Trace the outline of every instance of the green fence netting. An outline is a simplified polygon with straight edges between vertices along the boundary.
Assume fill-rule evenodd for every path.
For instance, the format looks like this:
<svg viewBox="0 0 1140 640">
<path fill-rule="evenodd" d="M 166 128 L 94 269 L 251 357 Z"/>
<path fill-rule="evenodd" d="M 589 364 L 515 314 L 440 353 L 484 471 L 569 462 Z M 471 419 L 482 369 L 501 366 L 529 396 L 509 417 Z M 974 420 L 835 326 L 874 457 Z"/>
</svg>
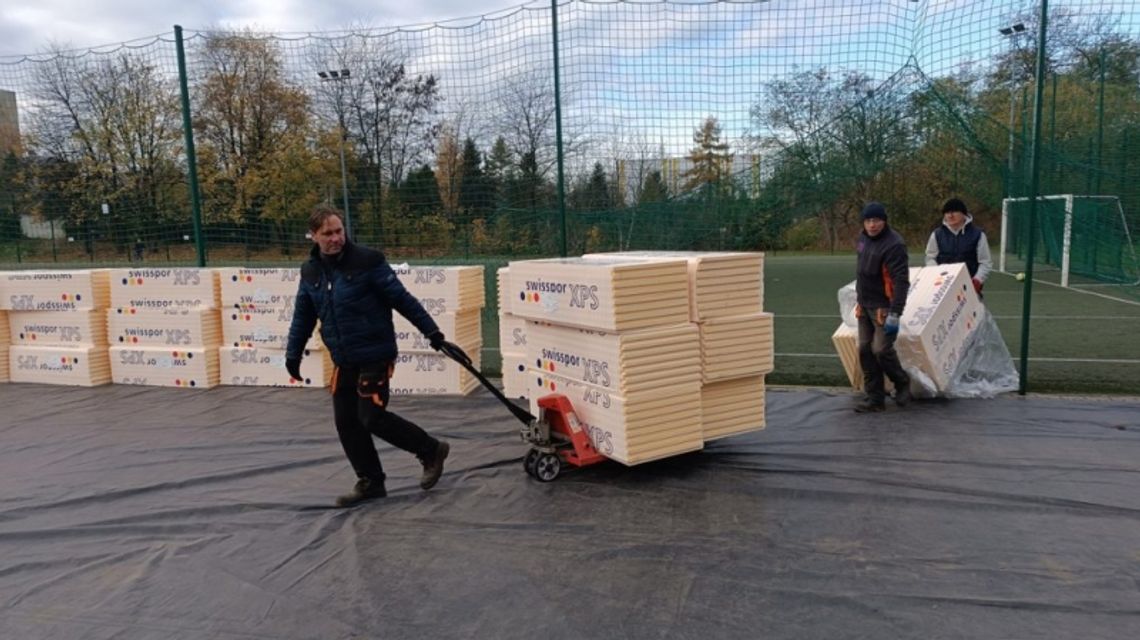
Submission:
<svg viewBox="0 0 1140 640">
<path fill-rule="evenodd" d="M 233 31 L 184 32 L 189 112 L 182 111 L 175 35 L 87 50 L 54 50 L 0 58 L 0 239 L 3 263 L 196 261 L 200 237 L 207 263 L 292 260 L 307 247 L 303 219 L 313 204 L 327 201 L 347 210 L 357 239 L 412 256 L 536 255 L 562 252 L 564 209 L 567 251 L 625 248 L 811 248 L 844 246 L 860 203 L 871 197 L 886 202 L 897 226 L 919 238 L 935 219 L 942 198 L 963 195 L 980 221 L 996 229 L 1002 198 L 1027 195 L 1037 13 L 1034 3 L 887 0 L 886 2 L 587 2 L 537 3 L 478 18 L 418 27 L 292 35 Z M 1040 193 L 1115 196 L 1135 229 L 1140 162 L 1133 148 L 1140 135 L 1140 22 L 1133 2 L 1068 1 L 1050 6 Z M 183 123 L 192 125 L 199 182 L 201 230 L 195 231 Z"/>
<path fill-rule="evenodd" d="M 161 262 L 188 264 L 295 263 L 309 247 L 303 220 L 316 203 L 331 203 L 347 211 L 352 235 L 400 260 L 500 264 L 510 258 L 624 249 L 848 250 L 858 228 L 857 211 L 870 198 L 886 203 L 893 225 L 917 246 L 939 220 L 940 202 L 960 196 L 996 244 L 1003 204 L 1036 195 L 1068 194 L 1083 202 L 1112 202 L 1113 215 L 1078 216 L 1072 273 L 1090 282 L 1112 282 L 1139 299 L 1125 249 L 1140 226 L 1140 13 L 1132 0 L 1068 0 L 1049 3 L 1044 72 L 1037 78 L 1038 3 L 1015 0 L 827 0 L 596 2 L 534 3 L 475 18 L 411 27 L 296 34 L 187 30 L 105 47 L 0 57 L 0 265 L 4 268 Z M 1051 205 L 1042 205 L 1036 260 L 1045 273 L 1061 252 Z M 1041 135 L 1033 136 L 1034 96 L 1043 89 Z M 1003 253 L 1016 260 L 1031 239 L 1015 235 Z M 1030 194 L 1033 150 L 1039 150 L 1037 194 Z"/>
</svg>

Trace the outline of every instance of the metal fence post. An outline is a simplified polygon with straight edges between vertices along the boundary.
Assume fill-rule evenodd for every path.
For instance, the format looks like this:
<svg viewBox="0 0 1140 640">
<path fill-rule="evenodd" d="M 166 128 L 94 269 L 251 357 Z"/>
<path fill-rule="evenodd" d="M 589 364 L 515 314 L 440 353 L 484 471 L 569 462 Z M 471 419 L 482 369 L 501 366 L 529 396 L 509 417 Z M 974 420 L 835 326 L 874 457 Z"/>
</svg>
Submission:
<svg viewBox="0 0 1140 640">
<path fill-rule="evenodd" d="M 557 195 L 561 226 L 561 256 L 566 257 L 568 252 L 566 207 L 565 199 L 564 160 L 563 146 L 559 59 L 558 23 L 557 17 L 558 13 L 557 0 L 551 0 L 552 16 L 553 65 L 555 109 L 556 142 L 557 164 Z"/>
<path fill-rule="evenodd" d="M 174 25 L 178 65 L 184 138 L 185 143 L 192 214 L 193 229 L 197 253 L 197 264 L 200 268 L 206 266 L 205 244 L 202 232 L 201 208 L 192 123 L 182 28 L 178 25 Z"/>
<path fill-rule="evenodd" d="M 1047 30 L 1048 0 L 1041 0 L 1040 9 L 1040 26 L 1038 35 L 1036 59 L 1036 74 L 1032 138 L 1032 152 L 1030 158 L 1030 187 L 1029 191 L 1030 205 L 1028 228 L 1029 244 L 1027 249 L 1026 266 L 1023 296 L 1023 310 L 1021 332 L 1019 390 L 1019 395 L 1024 395 L 1027 389 L 1029 341 L 1029 324 L 1032 296 L 1033 268 L 1039 189 L 1039 161 L 1041 150 L 1041 125 L 1044 90 L 1045 58 L 1046 54 L 1045 47 Z"/>
</svg>

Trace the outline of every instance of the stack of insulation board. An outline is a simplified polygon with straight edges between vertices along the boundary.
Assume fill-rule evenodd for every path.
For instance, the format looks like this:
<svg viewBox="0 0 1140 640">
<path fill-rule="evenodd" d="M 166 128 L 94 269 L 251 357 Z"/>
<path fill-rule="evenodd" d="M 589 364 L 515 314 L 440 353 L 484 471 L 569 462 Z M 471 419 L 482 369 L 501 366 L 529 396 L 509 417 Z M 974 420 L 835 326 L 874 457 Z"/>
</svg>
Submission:
<svg viewBox="0 0 1140 640">
<path fill-rule="evenodd" d="M 648 260 L 671 260 L 682 259 L 686 261 L 689 275 L 688 285 L 690 320 L 697 323 L 710 318 L 728 317 L 760 312 L 763 308 L 763 269 L 764 253 L 755 252 L 640 251 L 586 254 L 584 258 L 604 258 L 617 256 L 625 258 L 638 258 Z"/>
<path fill-rule="evenodd" d="M 93 386 L 110 382 L 111 374 L 106 341 L 105 311 L 109 301 L 108 271 L 104 270 L 77 270 L 73 271 L 41 271 L 5 272 L 0 279 L 3 307 L 9 309 L 4 334 L 12 346 L 8 349 L 9 379 L 13 382 L 29 382 L 64 385 Z"/>
<path fill-rule="evenodd" d="M 512 398 L 527 399 L 530 393 L 528 383 L 530 379 L 526 372 L 527 365 L 526 340 L 527 325 L 526 320 L 510 312 L 511 307 L 510 296 L 510 271 L 508 266 L 497 269 L 499 341 L 502 366 L 502 387 L 505 395 Z"/>
<path fill-rule="evenodd" d="M 449 341 L 463 349 L 471 358 L 476 369 L 480 367 L 482 344 L 482 308 L 486 305 L 483 266 L 412 266 L 400 264 L 392 266 L 405 288 L 420 301 Z M 467 394 L 479 385 L 478 381 L 460 365 L 432 349 L 426 337 L 397 311 L 393 315 L 399 353 L 390 383 L 392 393 L 416 395 Z"/>
<path fill-rule="evenodd" d="M 656 260 L 594 257 L 511 262 L 510 271 L 511 313 L 527 319 L 526 349 L 532 413 L 538 414 L 537 398 L 548 393 L 565 393 L 598 451 L 614 460 L 631 465 L 703 448 L 700 396 L 701 365 L 698 327 L 689 322 L 687 268 L 684 260 Z"/>
<path fill-rule="evenodd" d="M 703 433 L 706 441 L 765 428 L 765 376 L 774 369 L 774 316 L 763 311 L 763 253 L 733 252 L 638 251 L 608 254 L 588 254 L 586 258 L 593 259 L 617 256 L 650 260 L 683 260 L 687 263 L 689 319 L 699 327 L 701 359 L 701 394 Z"/>
<path fill-rule="evenodd" d="M 900 321 L 900 333 L 895 345 L 901 362 L 908 371 L 918 371 L 930 379 L 936 393 L 946 392 L 966 345 L 983 319 L 984 308 L 972 285 L 964 263 L 910 268 L 910 288 L 905 309 Z M 841 323 L 832 338 L 852 387 L 857 390 L 862 389 L 862 373 L 858 356 L 858 329 Z M 889 379 L 886 388 L 892 388 Z"/>
<path fill-rule="evenodd" d="M 858 329 L 842 322 L 832 336 L 832 342 L 839 356 L 850 385 L 856 390 L 862 390 L 862 372 L 858 350 Z"/>
<path fill-rule="evenodd" d="M 219 383 L 218 347 L 220 343 L 218 275 L 214 269 L 191 268 L 132 268 L 110 270 L 110 289 L 111 307 L 107 312 L 107 332 L 111 345 L 109 350 L 114 383 L 185 388 L 211 388 Z"/>
<path fill-rule="evenodd" d="M 832 336 L 832 341 L 839 355 L 850 385 L 855 390 L 860 392 L 863 388 L 862 371 L 858 349 L 858 328 L 849 326 L 841 323 Z M 894 385 L 888 377 L 885 381 L 885 389 L 887 393 L 893 393 Z"/>
<path fill-rule="evenodd" d="M 850 385 L 855 390 L 860 392 L 863 388 L 862 371 L 858 348 L 858 327 L 841 323 L 832 336 L 832 342 L 839 356 Z M 909 277 L 912 283 L 921 270 L 921 267 L 911 267 L 909 271 Z M 893 383 L 887 378 L 885 382 L 887 393 L 893 393 Z M 841 293 L 840 303 L 844 304 L 844 300 Z M 851 294 L 854 296 L 854 289 Z"/>
<path fill-rule="evenodd" d="M 862 371 L 858 349 L 858 328 L 849 326 L 841 323 L 832 336 L 832 341 L 839 355 L 850 385 L 855 390 L 860 392 L 863 388 Z M 885 378 L 885 391 L 893 394 L 894 386 L 890 378 Z"/>
<path fill-rule="evenodd" d="M 220 268 L 218 272 L 220 280 L 222 345 L 219 349 L 221 384 L 242 386 L 325 387 L 330 383 L 333 369 L 331 358 L 320 340 L 319 327 L 315 328 L 305 347 L 301 364 L 302 380 L 293 379 L 285 369 L 285 352 L 299 284 L 300 269 L 296 268 Z"/>
</svg>

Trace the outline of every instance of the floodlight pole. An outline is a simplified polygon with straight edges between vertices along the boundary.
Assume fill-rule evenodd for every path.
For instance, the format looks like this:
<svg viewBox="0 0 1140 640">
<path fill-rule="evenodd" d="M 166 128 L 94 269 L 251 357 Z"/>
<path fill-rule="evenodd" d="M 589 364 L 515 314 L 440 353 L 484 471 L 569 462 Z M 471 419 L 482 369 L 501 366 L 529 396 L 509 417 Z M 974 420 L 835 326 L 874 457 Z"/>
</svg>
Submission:
<svg viewBox="0 0 1140 640">
<path fill-rule="evenodd" d="M 340 146 L 339 150 L 342 179 L 342 192 L 345 232 L 347 238 L 352 238 L 352 230 L 350 214 L 346 164 L 345 151 L 345 143 L 347 136 L 347 130 L 342 118 L 338 113 L 338 127 L 340 131 Z M 318 76 L 322 82 L 339 82 L 349 79 L 352 70 L 346 68 L 335 70 L 319 71 Z"/>
<path fill-rule="evenodd" d="M 1020 65 L 1016 53 L 1019 49 L 1017 39 L 1027 30 L 1022 22 L 998 29 L 1000 34 L 1009 39 L 1011 44 L 1010 49 L 1010 96 L 1008 150 L 1007 160 L 1008 166 L 1008 174 L 1006 182 L 1006 197 L 1013 197 L 1014 158 L 1015 136 L 1014 130 L 1016 77 L 1015 72 Z"/>
</svg>

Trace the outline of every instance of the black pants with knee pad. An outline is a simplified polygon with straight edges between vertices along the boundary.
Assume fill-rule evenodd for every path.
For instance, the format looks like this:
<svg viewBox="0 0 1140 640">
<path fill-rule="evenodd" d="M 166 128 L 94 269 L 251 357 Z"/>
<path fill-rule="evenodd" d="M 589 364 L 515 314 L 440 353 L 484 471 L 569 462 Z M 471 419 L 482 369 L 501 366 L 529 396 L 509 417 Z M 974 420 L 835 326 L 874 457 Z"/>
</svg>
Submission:
<svg viewBox="0 0 1140 640">
<path fill-rule="evenodd" d="M 900 362 L 895 346 L 897 335 L 888 335 L 884 330 L 883 321 L 888 313 L 887 309 L 861 309 L 859 315 L 859 335 L 858 340 L 860 364 L 862 369 L 864 390 L 870 402 L 882 404 L 885 398 L 885 378 L 890 378 L 896 389 L 909 385 L 910 381 Z"/>
<path fill-rule="evenodd" d="M 429 459 L 435 452 L 440 443 L 417 425 L 389 411 L 390 389 L 389 380 L 393 370 L 390 361 L 369 365 L 348 365 L 338 367 L 333 380 L 333 397 L 334 419 L 340 441 L 346 455 L 358 478 L 366 478 L 383 482 L 385 475 L 372 436 L 379 438 L 422 459 Z"/>
</svg>

